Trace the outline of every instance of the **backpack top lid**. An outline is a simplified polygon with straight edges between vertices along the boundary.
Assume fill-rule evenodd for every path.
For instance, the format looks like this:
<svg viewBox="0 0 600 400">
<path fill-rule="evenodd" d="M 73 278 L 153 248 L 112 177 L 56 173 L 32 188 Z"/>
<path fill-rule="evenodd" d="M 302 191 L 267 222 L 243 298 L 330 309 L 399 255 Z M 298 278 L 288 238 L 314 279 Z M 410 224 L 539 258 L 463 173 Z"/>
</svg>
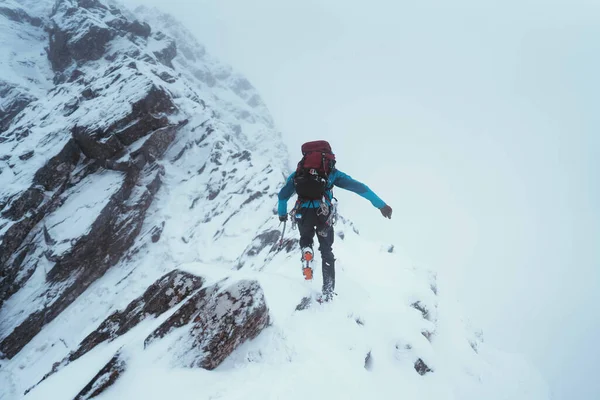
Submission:
<svg viewBox="0 0 600 400">
<path fill-rule="evenodd" d="M 315 141 L 308 142 L 303 144 L 301 148 L 303 155 L 313 152 L 327 153 L 332 154 L 332 150 L 330 145 L 327 141 L 323 140 Z"/>
</svg>

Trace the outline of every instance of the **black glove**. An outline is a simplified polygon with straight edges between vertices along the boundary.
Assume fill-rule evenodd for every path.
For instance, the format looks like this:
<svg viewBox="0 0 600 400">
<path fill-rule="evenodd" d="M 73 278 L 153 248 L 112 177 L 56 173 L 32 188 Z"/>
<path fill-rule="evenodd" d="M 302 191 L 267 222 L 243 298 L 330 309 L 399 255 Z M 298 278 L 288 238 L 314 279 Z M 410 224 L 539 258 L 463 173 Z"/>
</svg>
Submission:
<svg viewBox="0 0 600 400">
<path fill-rule="evenodd" d="M 385 207 L 380 208 L 380 211 L 382 215 L 386 218 L 391 219 L 392 212 L 392 208 L 388 205 L 383 206 Z"/>
<path fill-rule="evenodd" d="M 281 214 L 279 217 L 280 222 L 288 221 L 287 220 L 287 214 L 282 216 Z"/>
</svg>

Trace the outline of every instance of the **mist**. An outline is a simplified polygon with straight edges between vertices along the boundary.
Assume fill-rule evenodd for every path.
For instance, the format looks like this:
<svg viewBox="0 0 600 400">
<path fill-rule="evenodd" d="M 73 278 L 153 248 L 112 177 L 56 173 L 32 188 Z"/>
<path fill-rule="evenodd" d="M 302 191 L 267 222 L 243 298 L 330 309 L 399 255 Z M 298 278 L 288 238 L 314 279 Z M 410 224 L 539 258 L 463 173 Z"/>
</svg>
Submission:
<svg viewBox="0 0 600 400">
<path fill-rule="evenodd" d="M 598 181 L 600 138 L 600 3 L 592 1 L 428 1 L 412 2 L 379 0 L 368 2 L 321 1 L 283 2 L 274 0 L 242 1 L 127 0 L 127 5 L 150 4 L 170 13 L 183 22 L 213 54 L 247 76 L 262 95 L 292 154 L 291 165 L 300 158 L 300 145 L 307 140 L 326 139 L 333 145 L 340 169 L 368 185 L 395 210 L 391 221 L 385 220 L 368 202 L 349 192 L 336 191 L 342 213 L 357 224 L 362 234 L 396 246 L 418 265 L 436 270 L 455 294 L 475 326 L 482 327 L 486 341 L 509 352 L 521 353 L 541 371 L 558 399 L 600 399 L 600 386 L 596 371 L 600 350 L 595 340 L 600 333 L 600 250 L 600 191 Z"/>
</svg>

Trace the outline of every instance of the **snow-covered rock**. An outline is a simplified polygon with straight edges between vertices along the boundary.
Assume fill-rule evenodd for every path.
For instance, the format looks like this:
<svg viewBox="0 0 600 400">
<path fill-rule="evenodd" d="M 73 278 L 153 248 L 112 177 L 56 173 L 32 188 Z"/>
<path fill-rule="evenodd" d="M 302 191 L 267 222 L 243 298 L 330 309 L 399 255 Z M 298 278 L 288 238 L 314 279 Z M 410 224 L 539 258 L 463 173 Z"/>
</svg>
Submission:
<svg viewBox="0 0 600 400">
<path fill-rule="evenodd" d="M 269 316 L 263 291 L 258 282 L 242 280 L 226 286 L 227 280 L 203 289 L 191 298 L 145 340 L 145 347 L 157 340 L 169 335 L 172 343 L 169 347 L 169 352 L 173 357 L 176 364 L 184 366 L 197 367 L 213 370 L 223 362 L 236 348 L 247 340 L 255 338 L 268 324 Z"/>
<path fill-rule="evenodd" d="M 276 194 L 287 172 L 288 153 L 261 97 L 246 79 L 210 56 L 191 34 L 170 16 L 146 7 L 129 12 L 111 0 L 0 0 L 0 400 L 25 399 L 154 398 L 188 397 L 202 387 L 202 398 L 305 398 L 546 399 L 548 393 L 536 373 L 517 357 L 505 355 L 488 347 L 479 331 L 470 328 L 436 274 L 414 268 L 397 247 L 368 243 L 350 221 L 341 217 L 336 227 L 337 295 L 331 304 L 308 303 L 297 308 L 303 298 L 313 299 L 321 277 L 317 269 L 314 283 L 301 280 L 297 232 L 288 229 L 282 243 L 279 222 L 275 217 Z"/>
</svg>

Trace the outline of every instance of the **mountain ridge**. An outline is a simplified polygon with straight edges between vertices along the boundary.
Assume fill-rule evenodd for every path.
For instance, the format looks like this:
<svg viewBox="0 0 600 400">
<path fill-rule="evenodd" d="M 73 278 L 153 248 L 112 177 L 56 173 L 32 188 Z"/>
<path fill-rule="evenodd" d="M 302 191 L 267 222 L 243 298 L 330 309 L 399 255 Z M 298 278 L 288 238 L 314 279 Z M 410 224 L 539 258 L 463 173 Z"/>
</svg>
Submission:
<svg viewBox="0 0 600 400">
<path fill-rule="evenodd" d="M 517 375 L 502 376 L 510 367 L 487 367 L 490 352 L 479 335 L 466 329 L 439 285 L 434 273 L 408 267 L 411 263 L 394 249 L 365 241 L 350 221 L 342 217 L 336 228 L 339 297 L 333 303 L 297 311 L 301 299 L 315 295 L 319 273 L 313 283 L 301 280 L 296 232 L 288 232 L 280 249 L 280 226 L 275 216 L 276 194 L 287 168 L 288 153 L 263 101 L 247 79 L 210 57 L 193 36 L 169 16 L 148 8 L 126 11 L 114 2 L 99 0 L 60 0 L 35 3 L 4 0 L 0 9 L 1 30 L 16 46 L 4 49 L 3 59 L 15 61 L 5 66 L 4 94 L 0 151 L 0 383 L 0 399 L 132 397 L 162 398 L 171 395 L 158 387 L 160 373 L 172 376 L 161 384 L 183 396 L 193 392 L 192 381 L 204 382 L 202 397 L 246 397 L 249 391 L 259 398 L 278 393 L 280 398 L 340 396 L 360 399 L 379 387 L 383 399 L 403 395 L 423 398 L 492 398 L 499 387 L 523 398 L 547 398 L 534 373 L 521 366 Z M 248 380 L 262 375 L 280 379 L 282 383 Z M 298 375 L 315 384 L 304 387 L 293 379 Z M 331 382 L 322 378 L 338 367 Z M 22 6 L 31 3 L 31 14 Z"/>
</svg>

